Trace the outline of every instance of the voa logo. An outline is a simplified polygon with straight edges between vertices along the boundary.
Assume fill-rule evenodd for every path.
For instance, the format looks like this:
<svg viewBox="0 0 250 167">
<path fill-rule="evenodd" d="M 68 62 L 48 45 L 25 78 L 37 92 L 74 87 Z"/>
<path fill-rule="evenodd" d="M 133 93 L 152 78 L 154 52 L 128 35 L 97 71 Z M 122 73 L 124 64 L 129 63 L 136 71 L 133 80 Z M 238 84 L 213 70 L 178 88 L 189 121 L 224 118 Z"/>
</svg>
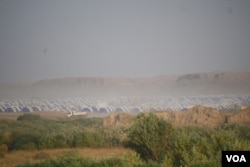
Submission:
<svg viewBox="0 0 250 167">
<path fill-rule="evenodd" d="M 222 167 L 250 167 L 250 151 L 222 151 Z"/>
<path fill-rule="evenodd" d="M 234 162 L 247 162 L 245 156 L 244 155 L 238 156 L 240 155 L 226 155 L 227 161 L 229 162 L 233 161 Z"/>
</svg>

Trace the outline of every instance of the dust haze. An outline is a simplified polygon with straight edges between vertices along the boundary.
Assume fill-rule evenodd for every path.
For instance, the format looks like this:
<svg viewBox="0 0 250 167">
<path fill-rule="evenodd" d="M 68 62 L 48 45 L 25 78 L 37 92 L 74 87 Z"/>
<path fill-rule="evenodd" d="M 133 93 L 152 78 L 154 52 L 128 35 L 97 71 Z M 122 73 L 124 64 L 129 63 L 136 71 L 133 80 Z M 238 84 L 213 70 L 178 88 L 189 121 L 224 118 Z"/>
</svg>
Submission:
<svg viewBox="0 0 250 167">
<path fill-rule="evenodd" d="M 35 1 L 29 0 L 25 1 L 1 0 L 0 6 L 0 83 L 33 83 L 41 80 L 73 77 L 130 78 L 153 77 L 161 75 L 182 75 L 187 74 L 218 71 L 227 72 L 245 72 L 250 71 L 250 39 L 250 2 L 246 0 L 234 1 L 227 0 L 215 1 L 203 1 L 191 0 L 187 2 L 183 0 L 165 1 L 160 0 L 152 1 L 145 0 L 131 1 L 98 0 L 94 1 L 77 1 L 53 0 Z"/>
<path fill-rule="evenodd" d="M 161 1 L 163 0 L 151 1 L 146 0 L 130 1 L 99 0 L 93 1 L 66 1 L 62 0 L 24 1 L 2 0 L 0 4 L 0 95 L 2 111 L 22 111 L 26 104 L 30 107 L 38 106 L 41 110 L 54 110 L 67 111 L 72 109 L 81 111 L 86 107 L 110 107 L 106 112 L 114 112 L 119 106 L 133 108 L 148 109 L 154 107 L 166 108 L 171 107 L 178 110 L 202 103 L 211 106 L 212 102 L 208 99 L 217 99 L 217 95 L 224 100 L 222 106 L 227 108 L 235 104 L 244 105 L 249 104 L 250 84 L 250 2 L 246 0 L 235 1 L 225 0 L 217 1 L 177 0 Z M 71 104 L 70 99 L 78 99 L 89 98 L 84 102 L 77 101 Z M 149 102 L 159 100 L 158 97 L 162 98 L 162 104 Z M 183 103 L 179 98 L 183 96 L 189 99 Z M 21 99 L 30 99 L 36 102 L 17 101 Z M 68 103 L 73 106 L 66 108 L 62 103 Z M 48 100 L 52 100 L 56 104 L 51 106 Z M 123 99 L 120 102 L 114 99 L 119 97 Z M 164 102 L 174 97 L 171 103 Z M 221 107 L 213 100 L 215 107 Z M 63 100 L 58 104 L 55 99 Z M 136 98 L 138 103 L 131 103 Z"/>
</svg>

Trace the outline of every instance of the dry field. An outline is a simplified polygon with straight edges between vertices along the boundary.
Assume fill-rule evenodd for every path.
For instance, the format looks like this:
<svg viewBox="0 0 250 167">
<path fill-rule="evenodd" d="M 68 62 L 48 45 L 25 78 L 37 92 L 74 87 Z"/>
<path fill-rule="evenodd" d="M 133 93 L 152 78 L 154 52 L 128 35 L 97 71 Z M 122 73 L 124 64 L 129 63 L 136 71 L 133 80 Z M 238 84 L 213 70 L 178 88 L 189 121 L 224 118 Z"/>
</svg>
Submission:
<svg viewBox="0 0 250 167">
<path fill-rule="evenodd" d="M 33 112 L 30 114 L 35 114 L 39 115 L 44 118 L 54 119 L 55 120 L 64 119 L 68 119 L 67 114 L 69 113 L 63 112 L 54 112 L 43 111 L 39 112 Z M 1 113 L 0 114 L 0 119 L 7 119 L 16 120 L 18 116 L 25 114 L 22 112 L 17 112 L 11 113 L 3 112 Z"/>
<path fill-rule="evenodd" d="M 45 111 L 40 111 L 38 112 L 32 112 L 29 114 L 35 114 L 39 115 L 43 118 L 45 118 L 55 120 L 66 120 L 64 119 L 69 120 L 73 119 L 75 118 L 70 118 L 66 115 L 70 114 L 67 112 L 61 112 Z M 25 114 L 22 112 L 9 113 L 5 112 L 0 112 L 0 119 L 7 119 L 16 120 L 18 116 Z M 95 117 L 105 117 L 109 115 L 105 113 L 92 113 L 87 115 L 88 118 Z"/>
<path fill-rule="evenodd" d="M 6 153 L 4 158 L 0 158 L 0 166 L 3 167 L 13 167 L 21 163 L 28 162 L 26 161 L 32 162 L 36 162 L 52 157 L 56 157 L 56 156 L 66 152 L 77 152 L 80 156 L 85 157 L 89 157 L 94 159 L 98 159 L 115 157 L 119 157 L 131 152 L 131 150 L 123 148 L 87 148 L 79 149 L 81 148 L 75 149 L 71 148 L 73 149 L 67 148 L 69 149 L 57 149 L 29 151 L 14 151 L 7 153 Z"/>
</svg>

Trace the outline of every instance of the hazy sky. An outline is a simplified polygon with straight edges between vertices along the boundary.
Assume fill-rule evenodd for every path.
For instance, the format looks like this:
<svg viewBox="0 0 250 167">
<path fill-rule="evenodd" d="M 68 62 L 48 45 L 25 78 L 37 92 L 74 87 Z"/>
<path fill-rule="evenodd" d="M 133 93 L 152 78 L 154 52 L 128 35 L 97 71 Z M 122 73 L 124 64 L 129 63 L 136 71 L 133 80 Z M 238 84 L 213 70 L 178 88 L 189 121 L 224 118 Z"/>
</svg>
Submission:
<svg viewBox="0 0 250 167">
<path fill-rule="evenodd" d="M 250 71 L 250 0 L 144 0 L 37 0 L 0 0 L 0 82 L 33 82 L 37 80 L 49 78 L 92 76 L 105 77 L 144 77 L 167 74 L 181 74 L 197 72 L 224 71 Z"/>
</svg>

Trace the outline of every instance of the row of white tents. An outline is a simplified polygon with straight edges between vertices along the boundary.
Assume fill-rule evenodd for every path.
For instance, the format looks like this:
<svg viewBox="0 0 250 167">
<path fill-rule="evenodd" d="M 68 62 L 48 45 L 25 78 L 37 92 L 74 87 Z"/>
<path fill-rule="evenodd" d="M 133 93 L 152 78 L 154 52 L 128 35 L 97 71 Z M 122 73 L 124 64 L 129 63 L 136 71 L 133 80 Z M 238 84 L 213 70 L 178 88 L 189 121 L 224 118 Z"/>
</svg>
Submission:
<svg viewBox="0 0 250 167">
<path fill-rule="evenodd" d="M 91 107 L 87 106 L 82 108 L 82 109 L 71 108 L 65 109 L 56 107 L 54 108 L 47 109 L 43 109 L 39 106 L 27 106 L 23 107 L 13 106 L 6 107 L 0 106 L 0 112 L 31 112 L 46 111 L 71 112 L 82 112 L 91 113 L 95 112 L 104 113 L 123 112 L 127 112 L 138 113 L 143 111 L 143 109 L 139 107 L 114 107 L 110 106 L 102 107 L 93 106 Z M 156 109 L 155 109 L 153 110 L 158 110 Z"/>
<path fill-rule="evenodd" d="M 226 109 L 230 109 L 236 105 L 241 106 L 246 106 L 250 105 L 250 95 L 240 96 L 226 96 L 222 95 L 220 96 L 199 96 L 177 97 L 170 97 L 166 96 L 162 97 L 124 97 L 94 98 L 92 97 L 88 98 L 66 99 L 57 99 L 47 100 L 43 99 L 9 100 L 0 100 L 0 112 L 27 112 L 48 111 L 71 112 L 98 112 L 102 113 L 123 112 L 131 112 L 135 113 L 147 111 L 164 110 L 183 111 L 194 106 L 199 105 L 216 108 L 220 110 Z"/>
</svg>

